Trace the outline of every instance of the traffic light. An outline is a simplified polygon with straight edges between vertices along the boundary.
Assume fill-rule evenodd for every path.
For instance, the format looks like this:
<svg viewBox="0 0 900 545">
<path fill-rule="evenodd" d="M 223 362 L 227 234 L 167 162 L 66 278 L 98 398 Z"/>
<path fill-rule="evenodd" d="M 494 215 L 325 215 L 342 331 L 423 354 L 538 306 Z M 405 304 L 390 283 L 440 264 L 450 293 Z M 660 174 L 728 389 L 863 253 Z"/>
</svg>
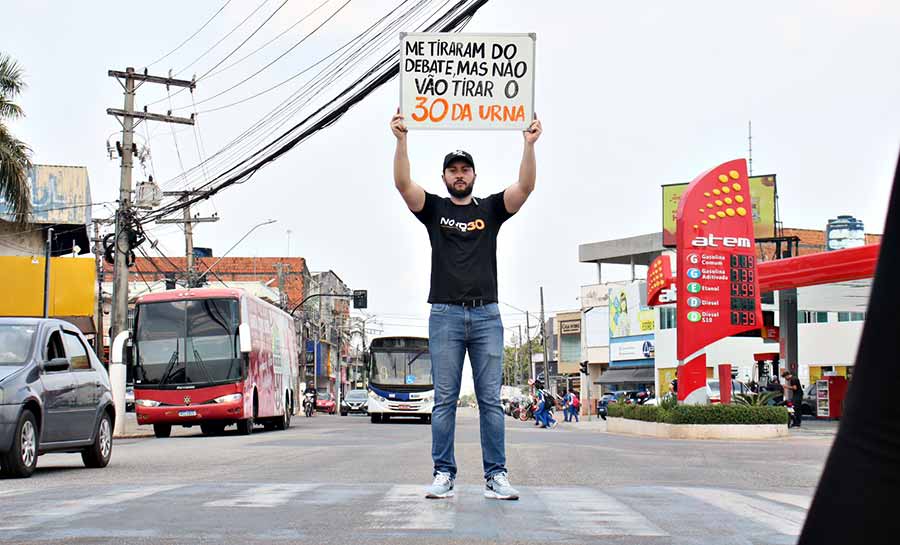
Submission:
<svg viewBox="0 0 900 545">
<path fill-rule="evenodd" d="M 585 361 L 580 363 L 580 373 L 583 375 L 588 375 L 588 363 L 589 362 Z"/>
<path fill-rule="evenodd" d="M 353 307 L 356 309 L 363 309 L 367 308 L 367 290 L 353 290 Z"/>
</svg>

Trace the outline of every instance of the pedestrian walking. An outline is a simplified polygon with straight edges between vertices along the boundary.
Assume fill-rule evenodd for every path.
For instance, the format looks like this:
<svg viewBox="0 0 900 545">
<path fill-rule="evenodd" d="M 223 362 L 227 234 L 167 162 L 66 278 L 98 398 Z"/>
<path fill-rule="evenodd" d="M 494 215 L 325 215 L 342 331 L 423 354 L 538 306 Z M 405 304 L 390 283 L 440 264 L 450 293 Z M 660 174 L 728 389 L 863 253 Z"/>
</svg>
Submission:
<svg viewBox="0 0 900 545">
<path fill-rule="evenodd" d="M 389 123 L 396 142 L 393 169 L 395 185 L 409 209 L 427 229 L 432 249 L 431 257 L 429 339 L 435 395 L 432 423 L 433 484 L 426 491 L 427 498 L 445 498 L 453 495 L 457 468 L 454 451 L 456 404 L 459 395 L 464 357 L 468 353 L 473 372 L 475 391 L 480 408 L 479 419 L 486 498 L 518 500 L 519 492 L 510 485 L 506 464 L 504 418 L 500 402 L 502 375 L 503 327 L 498 306 L 496 242 L 500 227 L 520 209 L 534 189 L 536 178 L 535 145 L 542 133 L 541 123 L 536 118 L 523 133 L 523 152 L 517 181 L 504 190 L 482 199 L 472 195 L 477 176 L 474 158 L 467 152 L 458 150 L 448 153 L 443 160 L 441 178 L 450 197 L 442 198 L 427 192 L 412 180 L 407 145 L 408 131 L 399 110 Z"/>
<path fill-rule="evenodd" d="M 570 397 L 570 409 L 571 417 L 576 423 L 580 421 L 579 417 L 580 409 L 580 395 L 578 391 L 573 391 L 569 393 Z"/>
<path fill-rule="evenodd" d="M 563 390 L 563 400 L 564 422 L 571 422 L 571 398 L 570 394 L 567 390 Z"/>
</svg>

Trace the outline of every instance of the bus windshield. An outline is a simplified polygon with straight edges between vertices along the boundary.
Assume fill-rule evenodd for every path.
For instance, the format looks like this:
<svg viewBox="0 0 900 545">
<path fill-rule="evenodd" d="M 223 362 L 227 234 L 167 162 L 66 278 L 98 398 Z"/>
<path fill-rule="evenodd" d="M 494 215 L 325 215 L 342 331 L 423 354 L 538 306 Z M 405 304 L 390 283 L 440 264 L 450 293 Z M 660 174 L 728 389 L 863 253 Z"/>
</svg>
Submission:
<svg viewBox="0 0 900 545">
<path fill-rule="evenodd" d="M 371 367 L 370 382 L 380 385 L 416 385 L 421 386 L 433 384 L 431 359 L 428 349 L 421 351 L 373 352 L 373 361 Z"/>
<path fill-rule="evenodd" d="M 135 344 L 136 348 L 136 384 L 156 386 L 234 382 L 242 377 L 241 355 L 237 343 L 237 331 L 240 321 L 237 299 L 198 299 L 191 300 L 140 304 L 135 320 L 136 324 Z"/>
</svg>

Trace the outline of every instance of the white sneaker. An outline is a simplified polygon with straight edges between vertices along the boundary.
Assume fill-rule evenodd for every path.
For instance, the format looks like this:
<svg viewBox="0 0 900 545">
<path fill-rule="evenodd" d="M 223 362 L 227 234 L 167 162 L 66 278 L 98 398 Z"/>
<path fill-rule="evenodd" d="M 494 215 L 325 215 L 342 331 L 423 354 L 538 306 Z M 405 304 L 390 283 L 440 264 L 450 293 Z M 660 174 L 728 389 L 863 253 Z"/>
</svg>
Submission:
<svg viewBox="0 0 900 545">
<path fill-rule="evenodd" d="M 449 473 L 439 472 L 435 475 L 432 485 L 426 489 L 426 498 L 431 499 L 440 499 L 452 497 L 454 496 L 454 480 Z"/>
<path fill-rule="evenodd" d="M 498 473 L 486 481 L 484 496 L 487 498 L 505 500 L 519 500 L 519 492 L 514 488 L 510 484 L 506 473 Z"/>
</svg>

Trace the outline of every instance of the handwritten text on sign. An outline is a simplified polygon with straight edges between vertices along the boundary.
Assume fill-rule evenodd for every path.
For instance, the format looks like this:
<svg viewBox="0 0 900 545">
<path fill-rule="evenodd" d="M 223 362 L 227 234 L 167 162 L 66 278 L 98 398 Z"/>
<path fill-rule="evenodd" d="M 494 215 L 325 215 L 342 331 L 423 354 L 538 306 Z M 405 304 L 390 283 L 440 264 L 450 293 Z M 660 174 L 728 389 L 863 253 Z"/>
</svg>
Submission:
<svg viewBox="0 0 900 545">
<path fill-rule="evenodd" d="M 480 129 L 526 129 L 533 118 L 535 40 L 534 34 L 498 35 L 476 34 L 410 33 L 401 35 L 401 111 L 409 128 Z"/>
</svg>

